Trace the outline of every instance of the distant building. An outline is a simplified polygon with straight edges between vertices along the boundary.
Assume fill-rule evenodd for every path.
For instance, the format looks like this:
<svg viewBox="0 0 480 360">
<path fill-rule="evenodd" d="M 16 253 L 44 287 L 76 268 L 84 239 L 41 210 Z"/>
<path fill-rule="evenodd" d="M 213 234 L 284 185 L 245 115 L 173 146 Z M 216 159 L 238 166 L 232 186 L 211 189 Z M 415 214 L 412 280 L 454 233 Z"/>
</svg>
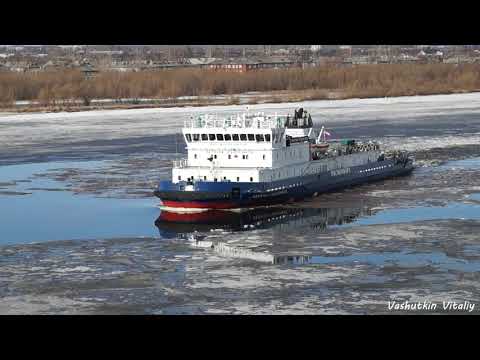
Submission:
<svg viewBox="0 0 480 360">
<path fill-rule="evenodd" d="M 226 60 L 218 60 L 206 65 L 206 68 L 216 70 L 220 70 L 234 72 L 244 72 L 260 70 L 271 69 L 291 68 L 296 67 L 301 67 L 302 65 L 296 61 L 291 60 L 287 58 L 258 58 L 254 59 L 242 58 L 244 59 Z"/>
<path fill-rule="evenodd" d="M 377 62 L 377 60 L 370 56 L 354 56 L 352 57 L 348 57 L 344 59 L 343 63 L 347 65 L 352 65 L 371 64 L 376 64 Z"/>
<path fill-rule="evenodd" d="M 89 53 L 91 55 L 122 55 L 124 52 L 121 50 L 90 50 Z"/>
<path fill-rule="evenodd" d="M 81 66 L 80 70 L 86 79 L 90 79 L 97 75 L 99 71 L 89 64 L 85 64 Z"/>
</svg>

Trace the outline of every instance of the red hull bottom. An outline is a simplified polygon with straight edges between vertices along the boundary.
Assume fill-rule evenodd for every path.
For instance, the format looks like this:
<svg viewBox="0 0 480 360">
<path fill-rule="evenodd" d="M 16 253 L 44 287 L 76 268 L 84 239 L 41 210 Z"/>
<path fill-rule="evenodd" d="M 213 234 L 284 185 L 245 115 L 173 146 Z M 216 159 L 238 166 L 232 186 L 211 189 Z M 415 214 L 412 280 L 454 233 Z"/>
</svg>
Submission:
<svg viewBox="0 0 480 360">
<path fill-rule="evenodd" d="M 164 206 L 173 208 L 202 209 L 230 209 L 239 207 L 239 203 L 229 202 L 190 202 L 170 201 L 166 200 L 162 202 Z"/>
</svg>

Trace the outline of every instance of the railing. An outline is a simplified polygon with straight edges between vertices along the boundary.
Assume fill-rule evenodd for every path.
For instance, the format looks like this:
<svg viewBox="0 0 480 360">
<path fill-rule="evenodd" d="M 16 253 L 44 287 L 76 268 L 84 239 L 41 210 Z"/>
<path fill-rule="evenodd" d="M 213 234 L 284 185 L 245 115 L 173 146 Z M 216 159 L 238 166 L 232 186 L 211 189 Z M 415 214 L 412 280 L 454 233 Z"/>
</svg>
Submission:
<svg viewBox="0 0 480 360">
<path fill-rule="evenodd" d="M 223 118 L 219 118 L 217 114 L 213 115 L 207 114 L 194 117 L 184 121 L 184 127 L 187 128 L 260 128 L 264 129 L 273 128 L 284 128 L 287 117 L 286 115 L 266 115 L 263 113 L 249 114 L 243 113 L 245 114 Z"/>
<path fill-rule="evenodd" d="M 181 168 L 188 167 L 188 159 L 184 158 L 183 159 L 175 160 L 173 160 L 173 167 L 176 168 Z"/>
</svg>

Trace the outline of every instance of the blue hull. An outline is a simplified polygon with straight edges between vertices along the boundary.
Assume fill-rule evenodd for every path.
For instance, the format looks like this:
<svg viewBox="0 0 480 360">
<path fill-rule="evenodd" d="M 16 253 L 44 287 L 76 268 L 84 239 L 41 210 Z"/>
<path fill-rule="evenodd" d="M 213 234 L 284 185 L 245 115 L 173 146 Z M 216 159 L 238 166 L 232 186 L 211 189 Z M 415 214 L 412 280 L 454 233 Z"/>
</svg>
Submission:
<svg viewBox="0 0 480 360">
<path fill-rule="evenodd" d="M 193 191 L 185 191 L 186 182 L 173 183 L 169 181 L 161 181 L 155 193 L 162 201 L 165 206 L 183 208 L 202 208 L 217 209 L 240 208 L 265 205 L 270 205 L 292 201 L 297 201 L 318 194 L 396 176 L 406 175 L 414 169 L 411 161 L 398 163 L 392 160 L 378 161 L 351 168 L 348 174 L 337 175 L 333 172 L 327 172 L 313 175 L 309 175 L 271 182 L 256 183 L 234 182 L 213 182 L 201 181 L 193 183 Z"/>
</svg>

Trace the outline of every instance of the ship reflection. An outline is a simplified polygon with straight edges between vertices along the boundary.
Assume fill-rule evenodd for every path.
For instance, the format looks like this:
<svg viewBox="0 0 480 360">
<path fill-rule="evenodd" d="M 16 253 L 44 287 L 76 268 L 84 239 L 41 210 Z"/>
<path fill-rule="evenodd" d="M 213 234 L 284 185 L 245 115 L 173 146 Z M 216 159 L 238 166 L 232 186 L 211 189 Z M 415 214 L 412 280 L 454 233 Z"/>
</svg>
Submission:
<svg viewBox="0 0 480 360">
<path fill-rule="evenodd" d="M 320 208 L 264 207 L 240 212 L 216 210 L 192 213 L 178 213 L 166 211 L 162 211 L 155 223 L 162 237 L 166 238 L 195 233 L 205 233 L 215 230 L 223 230 L 232 232 L 262 229 L 271 229 L 283 231 L 325 231 L 328 227 L 351 223 L 358 217 L 371 214 L 370 209 L 358 208 Z"/>
</svg>

